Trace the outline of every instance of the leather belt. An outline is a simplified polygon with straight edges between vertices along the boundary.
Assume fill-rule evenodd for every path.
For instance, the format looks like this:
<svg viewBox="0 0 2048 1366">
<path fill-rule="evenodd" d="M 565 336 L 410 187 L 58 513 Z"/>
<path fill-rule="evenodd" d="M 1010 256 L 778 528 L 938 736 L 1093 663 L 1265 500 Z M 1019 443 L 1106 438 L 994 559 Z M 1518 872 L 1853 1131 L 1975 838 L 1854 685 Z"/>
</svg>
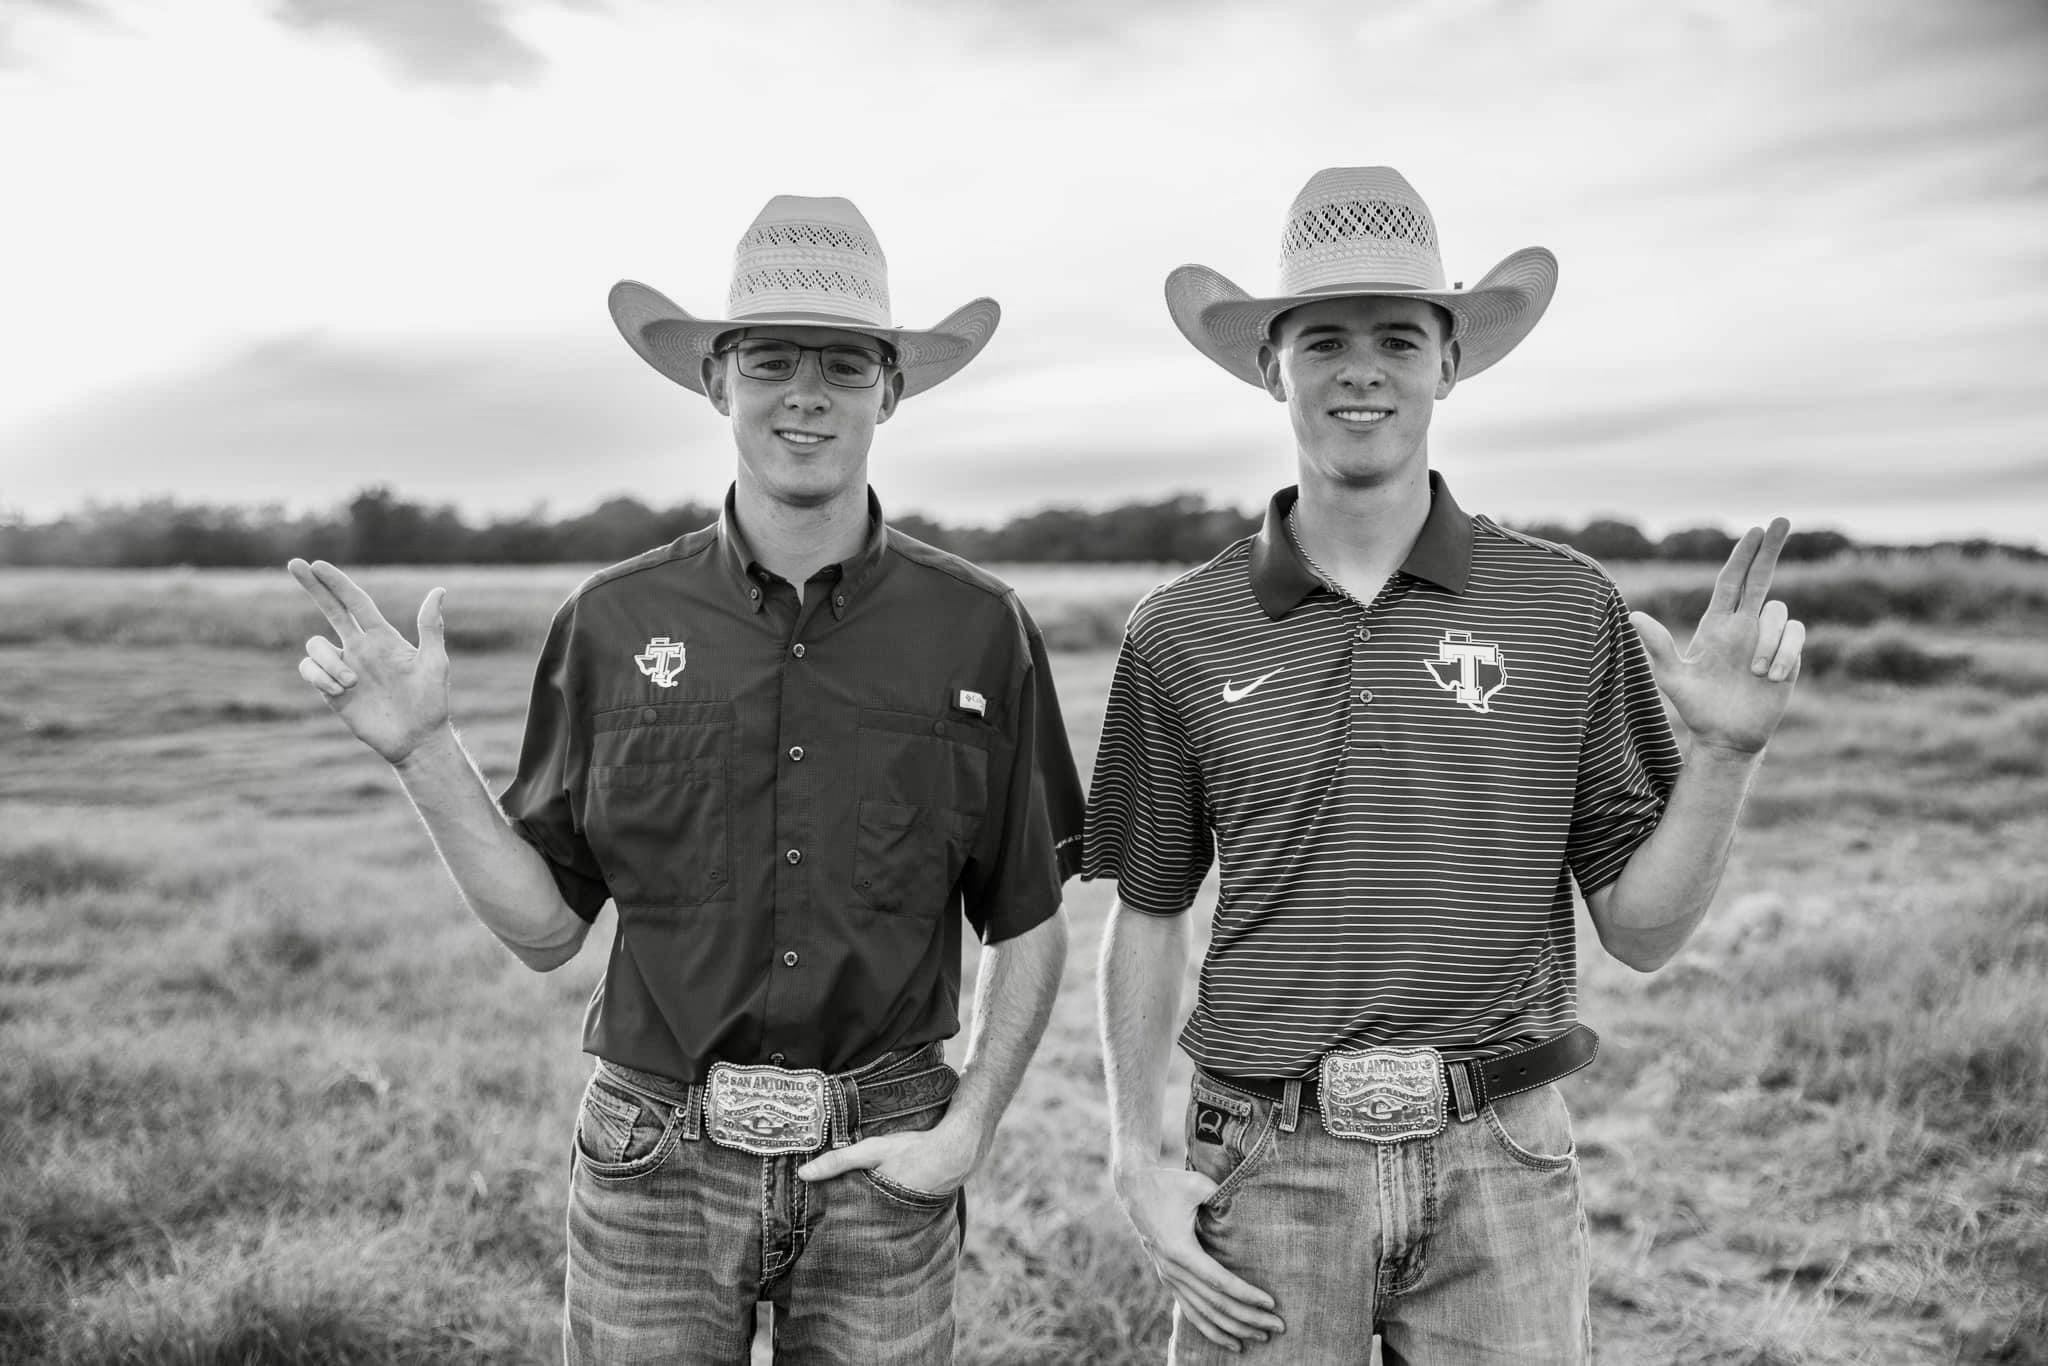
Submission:
<svg viewBox="0 0 2048 1366">
<path fill-rule="evenodd" d="M 794 1130 L 795 1137 L 727 1132 L 723 1138 L 710 1121 L 715 1107 L 706 1104 L 713 1090 L 709 1084 L 684 1083 L 598 1058 L 598 1070 L 611 1083 L 644 1099 L 679 1111 L 683 1119 L 682 1137 L 693 1140 L 708 1136 L 735 1147 L 757 1152 L 753 1138 L 765 1138 L 759 1149 L 768 1152 L 806 1153 L 859 1141 L 863 1125 L 947 1104 L 958 1084 L 958 1074 L 944 1062 L 943 1043 L 933 1043 L 887 1055 L 850 1072 L 819 1077 L 822 1084 L 822 1112 L 813 1131 Z M 736 1069 L 775 1073 L 781 1069 Z"/>
<path fill-rule="evenodd" d="M 1577 1023 L 1565 1031 L 1531 1047 L 1506 1054 L 1441 1063 L 1442 1071 L 1457 1118 L 1470 1123 L 1488 1103 L 1549 1084 L 1590 1064 L 1597 1054 L 1599 1041 L 1594 1029 Z M 1219 1083 L 1274 1102 L 1284 1102 L 1288 1080 L 1209 1072 Z M 1300 1105 L 1321 1112 L 1320 1072 L 1298 1080 Z"/>
</svg>

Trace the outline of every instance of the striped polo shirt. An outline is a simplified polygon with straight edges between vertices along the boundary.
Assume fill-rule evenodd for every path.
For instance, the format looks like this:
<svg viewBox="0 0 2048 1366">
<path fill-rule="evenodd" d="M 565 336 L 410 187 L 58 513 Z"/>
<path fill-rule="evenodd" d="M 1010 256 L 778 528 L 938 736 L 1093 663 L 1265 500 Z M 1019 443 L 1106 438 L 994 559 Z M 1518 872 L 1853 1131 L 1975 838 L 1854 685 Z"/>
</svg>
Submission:
<svg viewBox="0 0 2048 1366">
<path fill-rule="evenodd" d="M 1089 799 L 1084 876 L 1116 878 L 1122 904 L 1153 916 L 1185 913 L 1214 859 L 1222 884 L 1195 1007 L 1180 1040 L 1195 1063 L 1220 1074 L 1304 1076 L 1328 1049 L 1429 1044 L 1456 1060 L 1550 1037 L 1576 1020 L 1573 880 L 1589 892 L 1612 881 L 1658 822 L 1681 761 L 1647 661 L 1614 583 L 1588 557 L 1463 512 L 1434 472 L 1430 515 L 1406 561 L 1369 604 L 1327 585 L 1305 560 L 1285 524 L 1297 490 L 1276 494 L 1261 531 L 1145 597 L 1130 618 L 1114 675 Z"/>
</svg>

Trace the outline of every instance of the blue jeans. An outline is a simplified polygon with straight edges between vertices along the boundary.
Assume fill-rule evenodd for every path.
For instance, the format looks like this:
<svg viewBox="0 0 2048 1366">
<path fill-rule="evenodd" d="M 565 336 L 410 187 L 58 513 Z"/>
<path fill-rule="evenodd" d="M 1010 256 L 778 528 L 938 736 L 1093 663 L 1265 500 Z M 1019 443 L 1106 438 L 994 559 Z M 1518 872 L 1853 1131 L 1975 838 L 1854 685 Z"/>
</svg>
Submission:
<svg viewBox="0 0 2048 1366">
<path fill-rule="evenodd" d="M 959 1225 L 957 1194 L 916 1191 L 864 1170 L 812 1185 L 794 1176 L 806 1156 L 756 1157 L 704 1139 L 701 1112 L 680 1084 L 600 1061 L 584 1095 L 578 1122 L 567 1218 L 564 1355 L 568 1363 L 746 1363 L 757 1301 L 775 1304 L 776 1361 L 813 1366 L 951 1362 Z M 938 1045 L 888 1056 L 854 1074 L 867 1110 L 849 1138 L 933 1127 L 945 1113 L 945 1096 L 921 1097 L 924 1108 L 875 1120 L 867 1100 L 890 1078 L 925 1071 L 941 1061 Z"/>
<path fill-rule="evenodd" d="M 1569 1115 L 1555 1085 L 1497 1100 L 1470 1123 L 1452 1117 L 1440 1135 L 1389 1146 L 1328 1136 L 1317 1113 L 1303 1106 L 1290 1133 L 1279 1105 L 1197 1071 L 1186 1124 L 1190 1165 L 1219 1184 L 1197 1214 L 1197 1234 L 1205 1249 L 1226 1267 L 1274 1296 L 1286 1331 L 1234 1355 L 1214 1345 L 1176 1311 L 1171 1350 L 1173 1363 L 1261 1361 L 1301 1366 L 1364 1366 L 1377 1331 L 1387 1366 L 1511 1366 L 1578 1366 L 1590 1360 L 1587 1235 Z"/>
</svg>

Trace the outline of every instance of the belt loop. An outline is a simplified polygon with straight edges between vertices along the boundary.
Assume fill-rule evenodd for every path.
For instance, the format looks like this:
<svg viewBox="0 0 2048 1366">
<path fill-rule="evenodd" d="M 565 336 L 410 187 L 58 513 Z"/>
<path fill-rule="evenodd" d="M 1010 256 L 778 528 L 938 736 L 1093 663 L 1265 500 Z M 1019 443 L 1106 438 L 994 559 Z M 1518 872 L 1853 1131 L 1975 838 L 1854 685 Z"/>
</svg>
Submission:
<svg viewBox="0 0 2048 1366">
<path fill-rule="evenodd" d="M 1479 1103 L 1475 1095 L 1473 1080 L 1474 1064 L 1462 1061 L 1446 1064 L 1446 1071 L 1449 1078 L 1458 1118 L 1463 1122 L 1470 1122 L 1477 1118 L 1479 1111 Z"/>
<path fill-rule="evenodd" d="M 681 1108 L 682 1138 L 686 1141 L 697 1141 L 701 1139 L 704 1089 L 701 1085 L 692 1084 L 688 1086 L 685 1100 Z"/>
<path fill-rule="evenodd" d="M 1281 1132 L 1292 1134 L 1297 1129 L 1302 1083 L 1299 1079 L 1289 1079 L 1285 1082 L 1282 1099 L 1279 1104 L 1278 1127 Z"/>
<path fill-rule="evenodd" d="M 834 1078 L 831 1089 L 834 1105 L 831 1147 L 843 1147 L 860 1141 L 862 1118 L 858 1083 L 851 1075 Z"/>
</svg>

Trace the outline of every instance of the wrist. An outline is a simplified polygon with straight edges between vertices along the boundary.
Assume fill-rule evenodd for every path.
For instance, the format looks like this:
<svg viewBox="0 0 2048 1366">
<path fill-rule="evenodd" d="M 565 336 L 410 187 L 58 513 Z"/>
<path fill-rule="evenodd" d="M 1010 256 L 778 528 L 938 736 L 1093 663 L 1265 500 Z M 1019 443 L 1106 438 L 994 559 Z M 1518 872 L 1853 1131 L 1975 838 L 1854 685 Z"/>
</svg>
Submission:
<svg viewBox="0 0 2048 1366">
<path fill-rule="evenodd" d="M 418 772 L 431 765 L 445 762 L 451 757 L 460 759 L 462 752 L 451 721 L 443 721 L 403 754 L 388 760 L 402 776 Z"/>
<path fill-rule="evenodd" d="M 1733 770 L 1753 770 L 1763 762 L 1769 739 L 1750 745 L 1742 742 L 1726 740 L 1695 732 L 1692 739 L 1688 755 L 1688 762 Z"/>
</svg>

